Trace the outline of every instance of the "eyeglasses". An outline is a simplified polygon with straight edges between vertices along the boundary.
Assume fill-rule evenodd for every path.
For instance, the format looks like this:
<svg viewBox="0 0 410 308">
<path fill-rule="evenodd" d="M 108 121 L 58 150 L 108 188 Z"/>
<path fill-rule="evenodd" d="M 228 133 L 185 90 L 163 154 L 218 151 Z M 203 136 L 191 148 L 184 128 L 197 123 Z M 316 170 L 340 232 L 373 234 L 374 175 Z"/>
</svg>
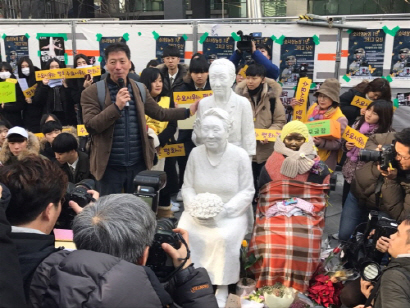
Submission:
<svg viewBox="0 0 410 308">
<path fill-rule="evenodd" d="M 410 158 L 410 157 L 404 157 L 401 155 L 402 154 L 396 153 L 396 159 L 399 160 L 409 160 Z"/>
</svg>

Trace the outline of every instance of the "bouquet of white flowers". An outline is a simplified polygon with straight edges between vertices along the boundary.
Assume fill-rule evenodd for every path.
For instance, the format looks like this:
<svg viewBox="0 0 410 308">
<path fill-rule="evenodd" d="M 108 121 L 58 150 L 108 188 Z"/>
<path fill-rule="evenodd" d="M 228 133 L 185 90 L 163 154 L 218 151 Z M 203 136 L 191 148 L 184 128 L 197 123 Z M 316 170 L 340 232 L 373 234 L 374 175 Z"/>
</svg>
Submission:
<svg viewBox="0 0 410 308">
<path fill-rule="evenodd" d="M 209 193 L 201 193 L 196 195 L 190 204 L 187 208 L 188 213 L 192 216 L 196 218 L 203 219 L 207 219 L 212 218 L 218 215 L 222 211 L 224 204 L 222 200 L 218 195 Z"/>
</svg>

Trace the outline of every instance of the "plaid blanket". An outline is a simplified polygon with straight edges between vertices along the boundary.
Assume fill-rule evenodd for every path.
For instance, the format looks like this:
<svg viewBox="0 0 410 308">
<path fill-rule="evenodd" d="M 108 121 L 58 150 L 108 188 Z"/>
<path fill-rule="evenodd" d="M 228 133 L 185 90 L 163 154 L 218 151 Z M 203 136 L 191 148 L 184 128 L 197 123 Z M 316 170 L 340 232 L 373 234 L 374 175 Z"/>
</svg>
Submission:
<svg viewBox="0 0 410 308">
<path fill-rule="evenodd" d="M 320 255 L 321 241 L 324 226 L 325 192 L 329 188 L 329 184 L 317 184 L 292 180 L 282 180 L 267 183 L 261 189 L 256 215 L 256 220 L 250 245 L 249 254 L 254 253 L 256 257 L 262 255 L 263 259 L 257 262 L 251 269 L 255 275 L 258 288 L 267 285 L 274 285 L 277 281 L 288 287 L 292 287 L 299 291 L 303 292 L 307 290 L 311 278 L 318 265 Z M 266 217 L 266 212 L 270 206 L 279 201 L 291 198 L 296 197 L 306 200 L 314 205 L 313 215 L 288 217 L 282 216 Z"/>
</svg>

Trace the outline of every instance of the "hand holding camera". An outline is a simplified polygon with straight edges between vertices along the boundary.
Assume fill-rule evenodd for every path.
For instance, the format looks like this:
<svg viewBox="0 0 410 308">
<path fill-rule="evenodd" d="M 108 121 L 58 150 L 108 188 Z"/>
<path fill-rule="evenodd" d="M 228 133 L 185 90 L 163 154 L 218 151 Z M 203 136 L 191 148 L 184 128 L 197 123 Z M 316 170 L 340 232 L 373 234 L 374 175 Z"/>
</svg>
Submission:
<svg viewBox="0 0 410 308">
<path fill-rule="evenodd" d="M 175 268 L 179 267 L 184 261 L 186 257 L 187 259 L 188 253 L 187 249 L 185 245 L 181 245 L 179 249 L 175 249 L 174 247 L 167 243 L 162 243 L 161 246 L 164 251 L 171 257 Z M 173 229 L 172 231 L 180 235 L 184 239 L 188 246 L 189 248 L 189 236 L 187 231 L 183 229 L 177 228 L 178 229 Z M 186 262 L 183 266 L 182 269 L 184 269 L 188 267 L 191 263 L 191 261 L 189 257 Z"/>
<path fill-rule="evenodd" d="M 70 200 L 68 204 L 71 209 L 77 214 L 81 213 L 83 211 L 83 207 L 80 206 L 77 202 Z M 87 193 L 90 195 L 92 195 L 92 197 L 94 200 L 98 200 L 99 198 L 99 192 L 98 192 L 94 190 L 87 190 Z M 89 203 L 90 204 L 93 202 Z"/>
</svg>

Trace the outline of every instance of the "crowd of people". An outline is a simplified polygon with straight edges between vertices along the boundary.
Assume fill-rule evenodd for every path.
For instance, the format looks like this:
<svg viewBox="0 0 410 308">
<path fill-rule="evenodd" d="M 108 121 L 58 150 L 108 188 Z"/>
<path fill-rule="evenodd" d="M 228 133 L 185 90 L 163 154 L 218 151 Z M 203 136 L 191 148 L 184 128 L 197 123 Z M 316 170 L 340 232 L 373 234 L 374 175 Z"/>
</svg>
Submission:
<svg viewBox="0 0 410 308">
<path fill-rule="evenodd" d="M 249 252 L 259 258 L 250 268 L 258 287 L 280 283 L 306 293 L 313 274 L 319 265 L 327 200 L 330 193 L 330 179 L 336 170 L 341 170 L 344 178 L 341 222 L 338 233 L 333 236 L 343 244 L 351 242 L 357 227 L 366 222 L 370 211 L 378 211 L 379 215 L 398 222 L 397 233 L 374 239 L 375 249 L 393 258 L 378 281 L 373 283 L 358 279 L 347 285 L 340 298 L 347 307 L 409 307 L 410 300 L 410 127 L 398 132 L 393 130 L 393 106 L 389 82 L 382 78 L 365 81 L 341 95 L 339 80 L 332 78 L 325 80 L 313 94 L 314 101 L 307 109 L 307 121 L 331 120 L 339 124 L 341 136 L 348 125 L 368 138 L 365 148 L 373 158 L 364 158 L 356 144 L 337 137 L 312 136 L 304 122 L 287 120 L 281 98 L 282 87 L 276 82 L 280 70 L 271 60 L 271 51 L 267 45 L 252 45 L 251 62 L 243 63 L 243 51 L 237 50 L 229 59 L 208 59 L 200 53 L 194 54 L 188 66 L 180 62 L 180 51 L 170 45 L 163 49 L 162 65 L 152 59 L 140 75 L 134 73 L 129 46 L 116 42 L 105 49 L 106 72 L 101 76 L 87 76 L 77 79 L 35 80 L 36 68 L 28 57 L 19 58 L 16 77 L 8 63 L 0 62 L 0 80 L 23 78 L 29 87 L 37 85 L 34 96 L 27 98 L 16 81 L 16 102 L 1 104 L 0 112 L 0 246 L 0 306 L 11 307 L 223 307 L 240 277 L 240 248 L 243 239 L 251 233 Z M 134 178 L 144 170 L 164 171 L 167 176 L 165 187 L 160 190 L 158 209 L 155 213 L 142 199 L 134 195 L 136 189 Z M 76 251 L 55 247 L 54 227 L 72 229 Z M 213 94 L 185 107 L 175 104 L 173 92 L 199 92 L 212 90 Z M 87 205 L 65 200 L 67 188 L 90 179 L 83 185 L 89 198 Z M 162 147 L 176 143 L 184 145 L 185 156 L 161 158 L 157 155 Z M 167 253 L 172 270 L 165 283 L 153 264 L 160 262 L 160 251 Z M 276 141 L 256 140 L 255 128 L 280 131 Z M 74 68 L 90 66 L 88 57 L 79 53 L 74 59 Z M 169 223 L 168 234 L 176 243 L 159 241 L 157 234 Z M 363 109 L 350 104 L 356 95 L 372 102 Z M 192 129 L 178 129 L 178 122 L 196 115 Z M 64 64 L 54 58 L 47 62 L 46 69 L 64 68 Z M 89 136 L 77 137 L 76 124 L 84 124 Z M 290 105 L 294 108 L 303 103 L 294 97 Z M 173 216 L 184 208 L 179 221 Z"/>
</svg>

